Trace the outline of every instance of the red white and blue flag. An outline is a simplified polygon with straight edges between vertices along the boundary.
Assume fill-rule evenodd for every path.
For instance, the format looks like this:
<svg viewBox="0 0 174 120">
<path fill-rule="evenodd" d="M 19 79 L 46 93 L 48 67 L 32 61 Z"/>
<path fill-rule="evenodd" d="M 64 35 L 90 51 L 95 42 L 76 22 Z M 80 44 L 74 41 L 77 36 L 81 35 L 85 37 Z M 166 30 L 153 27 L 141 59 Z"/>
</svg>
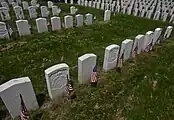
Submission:
<svg viewBox="0 0 174 120">
<path fill-rule="evenodd" d="M 20 93 L 21 106 L 20 116 L 21 120 L 29 120 L 29 115 L 26 107 L 21 94 Z"/>
<path fill-rule="evenodd" d="M 93 70 L 90 77 L 90 82 L 93 83 L 97 82 L 97 67 L 96 65 L 93 69 Z"/>
</svg>

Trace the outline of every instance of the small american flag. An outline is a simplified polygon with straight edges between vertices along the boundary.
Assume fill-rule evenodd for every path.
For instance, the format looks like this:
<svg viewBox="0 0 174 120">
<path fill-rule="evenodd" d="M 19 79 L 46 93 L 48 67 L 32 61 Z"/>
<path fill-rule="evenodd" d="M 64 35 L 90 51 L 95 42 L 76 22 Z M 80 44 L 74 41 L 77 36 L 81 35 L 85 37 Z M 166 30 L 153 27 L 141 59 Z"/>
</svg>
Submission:
<svg viewBox="0 0 174 120">
<path fill-rule="evenodd" d="M 124 56 L 124 49 L 122 53 L 122 54 L 119 60 L 118 61 L 118 68 L 122 68 L 123 64 Z"/>
<path fill-rule="evenodd" d="M 67 84 L 65 90 L 65 95 L 66 97 L 70 97 L 70 94 L 73 90 L 72 84 L 71 84 L 69 79 L 67 74 Z"/>
<path fill-rule="evenodd" d="M 90 77 L 90 82 L 93 83 L 97 82 L 97 67 L 96 65 L 93 69 L 93 70 Z"/>
<path fill-rule="evenodd" d="M 20 116 L 21 120 L 29 120 L 29 117 L 27 109 L 24 102 L 21 94 L 20 93 L 21 106 Z"/>
</svg>

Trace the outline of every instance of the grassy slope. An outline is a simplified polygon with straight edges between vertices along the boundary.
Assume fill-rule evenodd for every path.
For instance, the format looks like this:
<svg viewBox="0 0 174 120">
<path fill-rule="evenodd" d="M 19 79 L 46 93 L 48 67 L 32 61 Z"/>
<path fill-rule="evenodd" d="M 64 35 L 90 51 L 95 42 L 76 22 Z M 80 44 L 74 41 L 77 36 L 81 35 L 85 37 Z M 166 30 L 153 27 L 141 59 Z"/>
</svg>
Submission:
<svg viewBox="0 0 174 120">
<path fill-rule="evenodd" d="M 34 88 L 37 93 L 42 92 L 47 92 L 46 88 L 44 74 L 44 70 L 49 67 L 58 63 L 63 62 L 67 63 L 71 68 L 71 78 L 77 83 L 77 58 L 85 53 L 92 52 L 98 56 L 98 64 L 100 69 L 102 65 L 105 47 L 111 44 L 120 44 L 124 39 L 129 38 L 135 39 L 133 38 L 139 34 L 145 34 L 148 30 L 153 30 L 157 27 L 164 27 L 168 24 L 159 21 L 155 21 L 124 15 L 117 15 L 111 19 L 113 20 L 106 24 L 98 24 L 98 22 L 91 26 L 58 31 L 39 34 L 35 34 L 27 37 L 23 37 L 9 41 L 1 41 L 2 46 L 10 45 L 8 43 L 13 43 L 13 48 L 0 53 L 0 73 L 1 71 L 0 82 L 2 83 L 12 78 L 23 76 L 28 76 L 31 78 Z M 166 105 L 173 102 L 172 100 L 168 99 L 163 100 L 163 96 L 168 97 L 168 93 L 173 93 L 171 88 L 165 93 L 164 89 L 160 89 L 161 87 L 165 87 L 162 80 L 164 79 L 162 77 L 164 73 L 170 75 L 170 72 L 163 70 L 164 64 L 172 66 L 166 62 L 172 61 L 172 53 L 171 48 L 174 46 L 171 45 L 162 51 L 160 47 L 157 49 L 158 53 L 151 57 L 142 56 L 137 58 L 139 62 L 131 61 L 130 65 L 124 68 L 124 72 L 122 76 L 119 76 L 114 70 L 108 74 L 101 73 L 101 82 L 99 88 L 94 90 L 87 86 L 78 86 L 76 85 L 78 97 L 72 104 L 68 103 L 65 104 L 61 107 L 54 108 L 55 111 L 51 114 L 52 110 L 46 112 L 42 118 L 49 119 L 57 117 L 57 119 L 68 119 L 72 118 L 77 120 L 82 118 L 87 119 L 115 119 L 122 116 L 128 118 L 136 119 L 149 117 L 149 119 L 157 115 L 162 118 L 159 113 L 165 112 L 166 117 L 169 112 Z M 80 13 L 87 13 L 89 12 L 95 14 L 100 21 L 103 17 L 103 11 L 95 10 L 95 9 L 79 7 Z M 154 77 L 160 77 L 158 84 L 162 84 L 154 93 L 149 86 L 156 71 L 160 74 Z M 69 11 L 66 5 L 60 3 L 60 7 L 65 11 Z M 162 99 L 150 99 L 149 94 L 155 95 Z M 144 75 L 148 75 L 148 79 L 143 81 Z M 171 85 L 169 79 L 166 86 Z M 163 54 L 168 57 L 166 59 L 162 56 Z M 165 104 L 160 104 L 162 100 Z M 63 12 L 61 16 L 65 15 Z M 30 22 L 33 24 L 34 20 Z M 93 107 L 96 105 L 95 110 Z M 97 106 L 98 102 L 99 109 Z"/>
<path fill-rule="evenodd" d="M 99 85 L 96 89 L 89 86 L 82 86 L 76 90 L 78 98 L 71 102 L 67 102 L 62 105 L 57 106 L 53 105 L 52 109 L 46 109 L 44 113 L 42 117 L 43 120 L 61 120 L 71 120 L 69 119 L 78 120 L 125 120 L 123 119 L 132 120 L 174 120 L 174 80 L 173 76 L 174 66 L 174 58 L 173 53 L 174 41 L 167 41 L 161 45 L 156 46 L 154 50 L 150 53 L 144 53 L 138 56 L 134 59 L 127 62 L 124 67 L 121 75 L 114 70 L 107 73 L 100 73 L 100 81 Z M 36 114 L 35 117 L 36 120 Z"/>
</svg>

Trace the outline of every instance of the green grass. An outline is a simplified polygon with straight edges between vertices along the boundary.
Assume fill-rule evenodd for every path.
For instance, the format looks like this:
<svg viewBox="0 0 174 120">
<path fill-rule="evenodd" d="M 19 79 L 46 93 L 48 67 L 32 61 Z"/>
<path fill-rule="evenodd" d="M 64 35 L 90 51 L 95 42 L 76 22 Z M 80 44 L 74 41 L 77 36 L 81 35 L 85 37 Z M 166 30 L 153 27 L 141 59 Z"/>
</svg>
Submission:
<svg viewBox="0 0 174 120">
<path fill-rule="evenodd" d="M 104 120 L 111 119 L 128 119 L 137 120 L 142 119 L 153 120 L 158 118 L 163 120 L 173 118 L 173 103 L 172 96 L 174 90 L 172 84 L 172 76 L 173 68 L 172 64 L 174 56 L 172 52 L 174 46 L 173 42 L 165 43 L 164 47 L 159 46 L 155 49 L 155 53 L 140 55 L 135 60 L 131 60 L 126 63 L 121 76 L 114 70 L 108 73 L 100 73 L 100 81 L 98 89 L 92 89 L 89 85 L 79 86 L 77 82 L 77 61 L 78 57 L 86 53 L 92 53 L 96 54 L 98 58 L 97 63 L 101 71 L 102 67 L 105 47 L 112 44 L 116 44 L 120 45 L 121 42 L 127 38 L 134 39 L 136 35 L 145 33 L 150 30 L 154 31 L 155 28 L 160 27 L 165 29 L 168 24 L 160 21 L 155 21 L 121 14 L 117 14 L 111 18 L 112 20 L 108 23 L 102 23 L 104 11 L 83 7 L 77 6 L 79 9 L 79 13 L 85 14 L 86 13 L 93 13 L 97 18 L 97 19 L 92 26 L 86 26 L 79 28 L 67 29 L 63 29 L 60 31 L 37 34 L 35 30 L 32 36 L 18 37 L 17 36 L 10 40 L 0 40 L 1 45 L 0 48 L 1 49 L 11 46 L 8 50 L 3 50 L 0 54 L 0 82 L 1 84 L 13 78 L 28 76 L 32 81 L 34 89 L 37 94 L 42 93 L 47 94 L 46 84 L 44 74 L 44 70 L 53 65 L 63 62 L 67 63 L 70 67 L 70 72 L 71 78 L 75 83 L 75 88 L 78 96 L 76 100 L 72 101 L 72 103 L 67 102 L 61 106 L 52 107 L 48 109 L 39 111 L 34 114 L 34 120 L 37 118 L 40 120 L 40 116 L 37 116 L 38 113 L 42 114 L 42 120 L 55 120 L 55 118 L 63 120 L 76 119 L 74 120 L 89 119 L 91 120 L 96 119 Z M 61 18 L 69 11 L 69 5 L 59 4 L 62 9 Z M 155 79 L 158 81 L 156 89 L 152 91 L 152 83 Z M 29 21 L 34 25 L 34 20 Z M 145 80 L 144 76 L 148 76 Z"/>
</svg>

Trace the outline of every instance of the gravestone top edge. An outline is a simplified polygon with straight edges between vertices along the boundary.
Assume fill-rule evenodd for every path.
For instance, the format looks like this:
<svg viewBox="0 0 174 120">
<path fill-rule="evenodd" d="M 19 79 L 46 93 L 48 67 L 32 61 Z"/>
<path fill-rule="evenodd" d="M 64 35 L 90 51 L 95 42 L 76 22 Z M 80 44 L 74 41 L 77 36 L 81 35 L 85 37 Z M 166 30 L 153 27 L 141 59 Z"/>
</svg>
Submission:
<svg viewBox="0 0 174 120">
<path fill-rule="evenodd" d="M 32 81 L 28 78 L 30 77 L 20 77 L 22 78 L 18 78 L 12 79 L 5 83 L 1 85 L 0 86 L 0 92 L 2 92 L 11 87 L 18 84 L 29 82 L 30 82 Z"/>
<path fill-rule="evenodd" d="M 98 57 L 96 55 L 92 53 L 87 53 L 89 54 L 85 54 L 78 58 L 78 60 L 82 61 L 90 57 Z"/>
<path fill-rule="evenodd" d="M 63 68 L 68 68 L 69 66 L 65 63 L 59 63 L 61 64 L 57 64 L 48 68 L 45 70 L 45 74 L 49 74 L 58 69 Z"/>
</svg>

